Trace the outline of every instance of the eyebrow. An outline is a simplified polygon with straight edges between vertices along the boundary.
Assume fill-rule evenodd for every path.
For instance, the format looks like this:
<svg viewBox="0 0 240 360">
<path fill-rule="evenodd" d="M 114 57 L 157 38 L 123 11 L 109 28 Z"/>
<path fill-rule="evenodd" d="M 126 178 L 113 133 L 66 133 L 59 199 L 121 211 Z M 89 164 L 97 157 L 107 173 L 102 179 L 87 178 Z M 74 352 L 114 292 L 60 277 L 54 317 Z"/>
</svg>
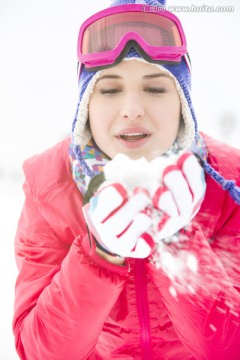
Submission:
<svg viewBox="0 0 240 360">
<path fill-rule="evenodd" d="M 168 77 L 168 75 L 163 73 L 155 73 L 157 74 L 152 74 L 146 75 L 142 78 L 146 79 L 152 79 L 162 77 Z"/>
<path fill-rule="evenodd" d="M 163 73 L 154 73 L 156 74 L 151 74 L 143 76 L 143 79 L 153 79 L 161 77 L 168 77 L 168 75 Z M 98 83 L 100 80 L 107 79 L 122 79 L 122 77 L 117 75 L 113 75 L 109 74 L 110 75 L 104 75 L 97 80 Z"/>
<path fill-rule="evenodd" d="M 117 75 L 105 75 L 101 76 L 100 78 L 98 78 L 97 82 L 101 81 L 99 80 L 108 79 L 121 79 L 123 78 Z"/>
</svg>

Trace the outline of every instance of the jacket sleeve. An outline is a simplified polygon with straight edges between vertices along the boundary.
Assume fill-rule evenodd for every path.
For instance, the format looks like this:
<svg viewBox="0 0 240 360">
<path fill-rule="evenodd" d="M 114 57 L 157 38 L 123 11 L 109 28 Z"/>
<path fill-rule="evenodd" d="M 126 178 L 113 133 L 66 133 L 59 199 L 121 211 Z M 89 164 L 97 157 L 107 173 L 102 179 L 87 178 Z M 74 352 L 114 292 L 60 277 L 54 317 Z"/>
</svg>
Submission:
<svg viewBox="0 0 240 360">
<path fill-rule="evenodd" d="M 192 279 L 185 263 L 185 268 L 181 270 L 186 274 L 182 287 L 178 288 L 177 280 L 167 274 L 162 267 L 157 269 L 151 260 L 146 263 L 148 271 L 155 285 L 159 290 L 162 298 L 174 327 L 181 341 L 198 360 L 223 360 L 227 359 L 240 360 L 240 243 L 240 206 L 235 205 L 228 217 L 224 219 L 224 224 L 209 242 L 204 235 L 204 227 L 196 223 L 185 232 L 182 248 L 172 250 L 179 259 L 185 251 L 195 256 L 198 260 L 198 268 Z M 177 296 L 173 291 L 174 283 L 179 290 Z"/>
<path fill-rule="evenodd" d="M 19 270 L 19 274 L 16 285 L 15 310 L 13 325 L 15 335 L 17 351 L 21 359 L 27 360 L 52 359 L 64 360 L 69 359 L 85 359 L 93 352 L 103 325 L 122 289 L 128 275 L 127 267 L 120 267 L 109 263 L 95 254 L 89 255 L 89 248 L 87 236 L 83 234 L 78 236 L 70 246 L 63 242 L 40 213 L 38 206 L 29 188 L 28 183 L 25 183 L 26 199 L 19 223 L 16 239 L 16 257 Z"/>
</svg>

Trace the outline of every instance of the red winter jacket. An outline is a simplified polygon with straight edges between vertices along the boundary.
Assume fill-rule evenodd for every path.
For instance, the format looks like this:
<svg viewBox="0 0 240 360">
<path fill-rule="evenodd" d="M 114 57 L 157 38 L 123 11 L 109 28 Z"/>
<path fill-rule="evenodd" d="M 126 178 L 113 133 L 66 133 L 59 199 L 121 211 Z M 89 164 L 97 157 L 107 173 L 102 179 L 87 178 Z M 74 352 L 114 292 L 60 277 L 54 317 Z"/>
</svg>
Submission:
<svg viewBox="0 0 240 360">
<path fill-rule="evenodd" d="M 16 239 L 16 255 L 19 273 L 16 285 L 16 294 L 14 324 L 17 351 L 21 359 L 34 360 L 111 360 L 115 359 L 176 360 L 240 360 L 240 208 L 217 183 L 207 176 L 207 192 L 200 211 L 190 229 L 185 234 L 189 239 L 186 246 L 199 257 L 198 275 L 206 286 L 207 292 L 203 288 L 196 293 L 183 293 L 174 298 L 169 291 L 170 281 L 161 269 L 157 269 L 146 259 L 127 259 L 126 266 L 120 267 L 109 263 L 90 250 L 86 227 L 82 212 L 82 197 L 72 178 L 68 155 L 69 139 L 66 139 L 41 155 L 33 157 L 24 164 L 26 179 L 24 186 L 26 199 L 19 223 Z M 240 151 L 205 136 L 209 152 L 208 161 L 227 178 L 234 180 L 239 184 L 240 172 Z"/>
</svg>

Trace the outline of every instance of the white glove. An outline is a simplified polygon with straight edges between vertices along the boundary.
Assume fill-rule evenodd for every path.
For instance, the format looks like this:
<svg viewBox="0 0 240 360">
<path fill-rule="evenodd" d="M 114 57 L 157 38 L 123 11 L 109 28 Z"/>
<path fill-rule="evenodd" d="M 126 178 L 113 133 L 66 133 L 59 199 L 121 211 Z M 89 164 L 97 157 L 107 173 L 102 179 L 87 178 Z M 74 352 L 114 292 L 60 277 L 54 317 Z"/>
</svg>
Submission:
<svg viewBox="0 0 240 360">
<path fill-rule="evenodd" d="M 99 244 L 108 251 L 123 257 L 146 258 L 151 252 L 153 242 L 151 238 L 146 232 L 150 228 L 152 220 L 147 214 L 147 208 L 152 202 L 148 192 L 142 189 L 136 189 L 129 194 L 125 187 L 118 183 L 113 183 L 105 186 L 103 185 L 99 191 L 90 199 L 90 203 L 83 206 L 83 211 L 86 221 L 91 232 L 94 236 Z"/>
<path fill-rule="evenodd" d="M 159 242 L 161 240 L 172 236 L 189 223 L 199 210 L 205 194 L 206 186 L 204 175 L 204 171 L 195 155 L 191 153 L 184 152 L 176 159 L 175 163 L 165 167 L 162 176 L 161 182 L 163 185 L 158 188 L 153 196 L 153 204 L 155 209 L 162 212 L 162 216 L 160 216 L 160 221 L 155 222 L 152 228 L 153 237 L 155 242 Z"/>
</svg>

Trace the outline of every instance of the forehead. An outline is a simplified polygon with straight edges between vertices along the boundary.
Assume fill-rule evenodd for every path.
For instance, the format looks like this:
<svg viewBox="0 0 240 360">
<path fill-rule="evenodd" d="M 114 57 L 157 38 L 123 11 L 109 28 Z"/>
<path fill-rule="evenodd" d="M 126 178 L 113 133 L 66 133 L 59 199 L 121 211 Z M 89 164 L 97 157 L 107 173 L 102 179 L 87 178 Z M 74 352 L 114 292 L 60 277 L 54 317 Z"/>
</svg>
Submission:
<svg viewBox="0 0 240 360">
<path fill-rule="evenodd" d="M 125 60 L 124 60 L 119 64 L 107 69 L 103 70 L 101 74 L 100 79 L 104 78 L 115 77 L 125 77 L 132 76 L 130 77 L 136 76 L 149 78 L 160 77 L 165 77 L 169 78 L 169 75 L 167 70 L 157 65 L 149 63 L 144 60 L 140 59 L 127 59 Z"/>
</svg>

